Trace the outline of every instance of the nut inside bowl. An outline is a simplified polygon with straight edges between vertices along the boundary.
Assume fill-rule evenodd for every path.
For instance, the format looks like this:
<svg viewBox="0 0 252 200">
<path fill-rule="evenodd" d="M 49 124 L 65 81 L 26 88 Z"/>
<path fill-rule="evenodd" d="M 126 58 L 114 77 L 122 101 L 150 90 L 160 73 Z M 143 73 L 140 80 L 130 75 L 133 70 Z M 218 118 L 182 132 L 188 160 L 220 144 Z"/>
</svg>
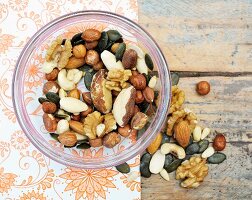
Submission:
<svg viewBox="0 0 252 200">
<path fill-rule="evenodd" d="M 81 11 L 79 12 L 71 13 L 58 18 L 41 28 L 30 40 L 25 46 L 18 59 L 14 73 L 12 87 L 13 102 L 16 115 L 19 123 L 22 129 L 33 145 L 50 158 L 65 165 L 81 168 L 90 169 L 104 168 L 118 165 L 132 158 L 145 150 L 164 124 L 168 110 L 170 98 L 170 76 L 167 64 L 163 55 L 160 49 L 151 36 L 138 25 L 132 21 L 122 16 L 112 13 L 101 11 Z M 117 29 L 128 42 L 135 43 L 151 56 L 160 81 L 160 102 L 154 117 L 145 131 L 143 131 L 138 139 L 130 138 L 125 138 L 116 146 L 112 150 L 105 147 L 87 149 L 87 150 L 72 148 L 65 148 L 59 143 L 51 138 L 47 131 L 44 129 L 41 106 L 36 99 L 42 96 L 42 88 L 45 81 L 44 75 L 41 70 L 48 45 L 59 35 L 69 39 L 78 32 L 82 32 L 88 28 L 92 28 L 100 30 Z"/>
</svg>

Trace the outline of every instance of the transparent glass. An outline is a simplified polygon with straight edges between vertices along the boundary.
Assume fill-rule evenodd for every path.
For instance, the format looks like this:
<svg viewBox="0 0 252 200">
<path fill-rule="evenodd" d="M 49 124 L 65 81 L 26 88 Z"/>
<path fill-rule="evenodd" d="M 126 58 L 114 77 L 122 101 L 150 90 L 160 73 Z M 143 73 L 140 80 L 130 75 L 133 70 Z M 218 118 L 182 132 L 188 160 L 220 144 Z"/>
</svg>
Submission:
<svg viewBox="0 0 252 200">
<path fill-rule="evenodd" d="M 164 125 L 169 105 L 170 97 L 170 75 L 166 61 L 159 47 L 152 37 L 142 28 L 134 22 L 122 16 L 112 13 L 101 11 L 81 11 L 62 16 L 49 23 L 39 30 L 30 40 L 26 45 L 21 53 L 17 62 L 13 78 L 13 83 L 12 88 L 14 109 L 19 123 L 23 131 L 36 148 L 50 158 L 62 164 L 79 168 L 92 169 L 102 168 L 116 166 L 130 159 L 144 151 Z M 45 82 L 43 73 L 41 71 L 41 66 L 44 61 L 45 53 L 49 43 L 60 35 L 67 38 L 71 38 L 75 34 L 89 27 L 95 27 L 98 29 L 117 29 L 128 42 L 137 43 L 144 51 L 149 53 L 153 60 L 161 82 L 161 87 L 160 91 L 161 95 L 160 103 L 156 113 L 148 128 L 137 140 L 135 135 L 122 139 L 121 143 L 112 149 L 108 149 L 104 147 L 85 150 L 73 148 L 65 148 L 51 138 L 44 128 L 43 123 L 41 105 L 37 102 L 38 97 L 42 96 L 42 92 L 43 82 Z"/>
</svg>

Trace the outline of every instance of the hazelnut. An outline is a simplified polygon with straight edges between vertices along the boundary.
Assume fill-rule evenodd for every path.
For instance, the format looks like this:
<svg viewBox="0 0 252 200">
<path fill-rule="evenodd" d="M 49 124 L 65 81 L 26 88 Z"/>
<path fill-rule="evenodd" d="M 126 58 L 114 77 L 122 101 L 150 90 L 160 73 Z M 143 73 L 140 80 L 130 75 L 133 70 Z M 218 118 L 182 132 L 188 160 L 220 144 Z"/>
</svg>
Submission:
<svg viewBox="0 0 252 200">
<path fill-rule="evenodd" d="M 136 92 L 135 104 L 136 102 L 138 104 L 143 102 L 145 98 L 144 97 L 142 91 L 138 90 Z"/>
<path fill-rule="evenodd" d="M 58 92 L 60 88 L 60 87 L 57 82 L 53 81 L 49 81 L 45 83 L 43 87 L 43 93 L 46 94 L 49 92 L 51 92 L 58 93 Z"/>
<path fill-rule="evenodd" d="M 92 66 L 98 63 L 99 61 L 99 54 L 94 50 L 88 50 L 86 54 L 85 60 L 87 64 Z"/>
<path fill-rule="evenodd" d="M 114 43 L 111 47 L 111 51 L 112 53 L 116 53 L 116 52 L 118 48 L 120 43 Z"/>
<path fill-rule="evenodd" d="M 118 127 L 118 132 L 121 136 L 126 137 L 128 137 L 132 131 L 132 130 L 129 124 L 128 124 L 123 127 Z"/>
<path fill-rule="evenodd" d="M 136 51 L 132 49 L 129 49 L 125 51 L 122 58 L 122 63 L 124 68 L 127 69 L 131 69 L 135 67 L 136 65 L 138 56 Z"/>
<path fill-rule="evenodd" d="M 154 96 L 154 90 L 152 88 L 148 87 L 146 87 L 143 91 L 143 95 L 145 99 L 148 103 L 152 103 L 154 99 L 155 94 Z"/>
<path fill-rule="evenodd" d="M 196 86 L 196 90 L 198 94 L 203 95 L 207 95 L 210 91 L 210 84 L 206 81 L 200 81 Z"/>
<path fill-rule="evenodd" d="M 100 60 L 97 64 L 93 65 L 93 69 L 97 71 L 103 68 L 104 68 L 103 62 Z"/>
<path fill-rule="evenodd" d="M 148 121 L 148 116 L 145 114 L 141 112 L 139 112 L 135 114 L 131 120 L 131 128 L 136 129 L 134 130 L 139 130 L 143 128 L 146 124 Z"/>
<path fill-rule="evenodd" d="M 80 113 L 81 117 L 87 117 L 87 115 L 93 112 L 93 110 L 91 106 L 88 106 L 88 109 L 85 111 L 83 111 Z"/>
<path fill-rule="evenodd" d="M 84 58 L 86 54 L 86 49 L 84 45 L 82 44 L 78 45 L 77 45 L 73 47 L 73 55 L 77 58 Z"/>
<path fill-rule="evenodd" d="M 89 92 L 83 92 L 82 95 L 82 97 L 86 104 L 87 103 L 88 105 L 92 105 L 91 93 Z"/>
<path fill-rule="evenodd" d="M 222 134 L 217 134 L 213 141 L 213 147 L 216 151 L 220 151 L 224 150 L 224 149 L 226 145 L 226 140 L 224 135 Z"/>
<path fill-rule="evenodd" d="M 108 148 L 112 148 L 118 144 L 121 140 L 120 135 L 116 132 L 112 132 L 108 134 L 103 137 L 103 145 Z"/>
<path fill-rule="evenodd" d="M 145 76 L 141 74 L 136 74 L 138 75 L 132 75 L 129 80 L 130 80 L 130 83 L 138 90 L 143 90 L 146 86 L 146 80 Z"/>
<path fill-rule="evenodd" d="M 140 110 L 138 106 L 136 104 L 134 108 L 134 112 L 133 116 L 138 112 L 140 112 Z"/>
<path fill-rule="evenodd" d="M 54 68 L 53 71 L 47 74 L 45 74 L 45 78 L 49 81 L 55 81 L 57 78 L 59 71 L 59 69 L 58 68 Z"/>
<path fill-rule="evenodd" d="M 78 121 L 80 121 L 80 114 L 78 115 L 71 115 L 71 120 Z"/>
<path fill-rule="evenodd" d="M 52 114 L 56 112 L 57 108 L 56 104 L 51 102 L 43 102 L 42 107 L 42 109 L 45 113 Z"/>
<path fill-rule="evenodd" d="M 102 138 L 97 138 L 95 139 L 89 139 L 89 143 L 91 147 L 98 147 L 102 146 Z"/>
<path fill-rule="evenodd" d="M 79 90 L 75 88 L 76 89 L 71 90 L 68 94 L 67 96 L 70 97 L 77 98 L 75 99 L 80 99 L 80 91 Z"/>
<path fill-rule="evenodd" d="M 89 50 L 93 49 L 98 45 L 98 41 L 95 41 L 91 42 L 86 42 L 85 45 L 86 49 Z"/>
</svg>

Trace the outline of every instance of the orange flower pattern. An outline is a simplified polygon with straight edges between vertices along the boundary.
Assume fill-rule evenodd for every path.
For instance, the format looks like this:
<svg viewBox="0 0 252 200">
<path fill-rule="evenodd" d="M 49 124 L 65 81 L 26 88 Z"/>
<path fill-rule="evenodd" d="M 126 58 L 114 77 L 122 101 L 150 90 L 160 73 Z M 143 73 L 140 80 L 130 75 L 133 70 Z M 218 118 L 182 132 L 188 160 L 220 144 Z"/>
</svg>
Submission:
<svg viewBox="0 0 252 200">
<path fill-rule="evenodd" d="M 25 194 L 24 192 L 23 194 L 20 198 L 20 200 L 46 200 L 46 199 L 43 194 L 44 193 L 40 194 L 39 192 L 35 192 L 33 189 L 32 192 L 28 192 Z"/>
<path fill-rule="evenodd" d="M 30 141 L 26 138 L 25 134 L 21 131 L 16 131 L 12 134 L 11 139 L 11 144 L 15 149 L 20 150 L 26 149 L 30 144 Z"/>
<path fill-rule="evenodd" d="M 0 167 L 0 193 L 3 193 L 8 191 L 14 184 L 15 178 L 18 176 L 12 173 L 4 173 L 4 168 L 2 167 Z"/>
<path fill-rule="evenodd" d="M 133 191 L 129 190 L 121 178 L 122 174 L 118 172 L 115 168 L 111 168 L 96 170 L 86 170 L 67 167 L 53 161 L 42 154 L 33 146 L 20 129 L 16 119 L 11 101 L 11 84 L 13 72 L 18 57 L 23 47 L 37 30 L 50 21 L 64 14 L 80 10 L 93 9 L 101 9 L 122 14 L 137 22 L 137 0 L 74 0 L 70 1 L 62 0 L 58 1 L 54 0 L 47 0 L 43 1 L 35 0 L 8 0 L 0 3 L 0 62 L 3 66 L 0 70 L 0 107 L 2 111 L 0 114 L 0 119 L 2 123 L 0 147 L 0 191 L 1 199 L 18 199 L 22 200 L 69 199 L 84 199 L 88 200 L 101 199 L 140 199 L 140 193 L 135 184 Z M 30 114 L 34 120 L 41 115 L 41 107 L 38 107 L 35 95 L 36 91 L 40 90 L 44 80 L 43 75 L 40 71 L 40 65 L 43 61 L 44 53 L 48 47 L 48 43 L 44 43 L 39 50 L 32 55 L 25 76 L 25 94 L 24 101 Z M 49 139 L 49 143 L 54 146 L 56 151 L 63 151 L 76 157 L 95 158 L 104 156 L 103 148 L 88 150 L 82 150 L 64 149 L 62 145 L 53 140 Z M 106 24 L 102 24 L 86 23 L 73 26 L 65 31 L 64 37 L 71 37 L 76 33 L 92 27 L 101 30 L 107 28 Z M 127 146 L 122 144 L 110 151 L 114 152 L 120 152 Z M 136 161 L 131 161 L 132 165 L 132 170 L 138 171 L 139 166 Z M 134 136 L 133 136 L 126 142 L 134 142 Z"/>
</svg>

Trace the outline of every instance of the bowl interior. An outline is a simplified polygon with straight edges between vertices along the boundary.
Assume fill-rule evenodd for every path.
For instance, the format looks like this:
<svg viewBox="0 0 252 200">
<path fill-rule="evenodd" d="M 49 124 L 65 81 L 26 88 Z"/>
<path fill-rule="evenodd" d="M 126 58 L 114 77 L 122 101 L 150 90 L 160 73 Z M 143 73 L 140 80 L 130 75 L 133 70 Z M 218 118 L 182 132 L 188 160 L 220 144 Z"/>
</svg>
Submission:
<svg viewBox="0 0 252 200">
<path fill-rule="evenodd" d="M 13 80 L 13 85 L 14 105 L 18 120 L 23 130 L 34 145 L 41 151 L 49 157 L 61 163 L 75 167 L 90 168 L 99 168 L 117 165 L 129 159 L 143 151 L 147 147 L 150 142 L 160 130 L 165 119 L 168 107 L 170 96 L 170 79 L 166 62 L 160 50 L 152 38 L 143 30 L 133 22 L 123 17 L 110 13 L 95 11 L 86 11 L 69 14 L 61 17 L 48 24 L 40 30 L 33 36 L 24 49 L 19 58 Z M 136 135 L 131 135 L 127 138 L 122 138 L 120 144 L 111 149 L 103 147 L 97 148 L 91 148 L 86 150 L 73 148 L 65 148 L 48 134 L 44 127 L 42 118 L 43 112 L 37 99 L 42 96 L 42 88 L 45 81 L 43 72 L 41 71 L 42 65 L 45 61 L 45 57 L 46 51 L 51 43 L 56 37 L 61 36 L 64 38 L 70 38 L 77 33 L 82 32 L 88 28 L 94 28 L 101 31 L 111 29 L 116 29 L 122 34 L 125 42 L 137 44 L 139 46 L 152 57 L 156 70 L 158 71 L 161 82 L 161 100 L 155 116 L 146 131 L 142 131 L 139 135 L 138 140 Z M 77 87 L 83 92 L 86 91 L 85 85 L 82 79 Z"/>
</svg>

